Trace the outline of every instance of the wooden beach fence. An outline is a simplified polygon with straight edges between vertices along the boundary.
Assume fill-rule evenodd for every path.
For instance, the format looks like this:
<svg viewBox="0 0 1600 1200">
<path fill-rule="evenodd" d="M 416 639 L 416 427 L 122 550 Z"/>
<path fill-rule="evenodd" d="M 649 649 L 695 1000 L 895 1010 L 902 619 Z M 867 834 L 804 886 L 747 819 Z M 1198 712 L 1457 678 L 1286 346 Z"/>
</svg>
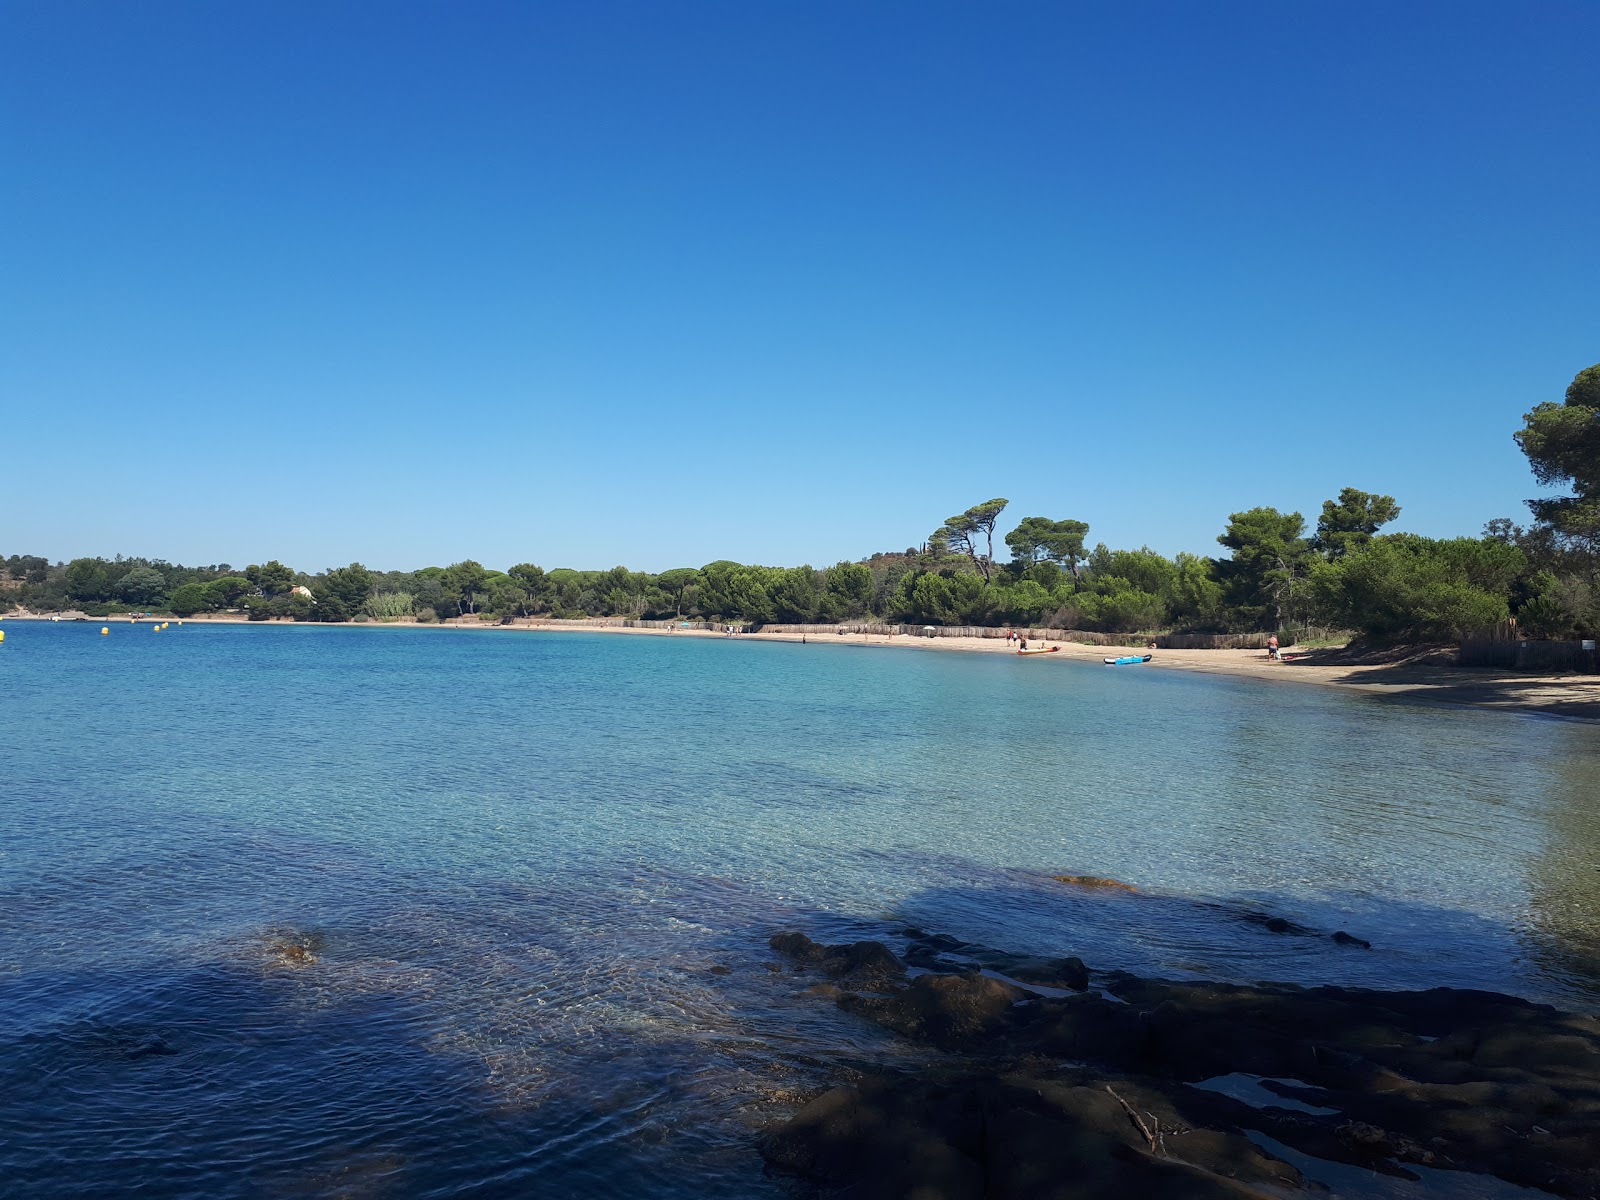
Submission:
<svg viewBox="0 0 1600 1200">
<path fill-rule="evenodd" d="M 1098 646 L 1143 646 L 1154 640 L 1158 648 L 1185 649 L 1266 649 L 1268 633 L 1220 634 L 1153 634 L 1132 632 L 1116 633 L 1043 627 L 1006 626 L 930 626 L 919 624 L 866 624 L 841 622 L 832 624 L 767 623 L 752 627 L 757 632 L 822 636 L 840 633 L 876 636 L 906 636 L 940 638 L 1003 639 L 1008 627 L 1030 640 L 1069 642 Z M 1294 645 L 1294 634 L 1285 632 L 1279 635 L 1281 645 Z"/>
<path fill-rule="evenodd" d="M 1159 649 L 1267 649 L 1267 632 L 1218 634 L 1212 633 L 1158 634 L 1130 632 L 1118 633 L 1045 627 L 1001 626 L 938 626 L 847 621 L 827 623 L 790 623 L 774 622 L 750 624 L 682 618 L 658 620 L 612 616 L 562 619 L 551 623 L 571 627 L 615 627 L 664 630 L 682 628 L 720 632 L 731 623 L 742 633 L 767 633 L 818 637 L 845 636 L 1003 639 L 1008 627 L 1030 640 L 1070 642 L 1103 647 L 1144 646 L 1153 641 Z M 1278 634 L 1282 646 L 1294 645 L 1295 633 L 1287 631 Z"/>
<path fill-rule="evenodd" d="M 1462 640 L 1457 659 L 1460 666 L 1536 672 L 1562 672 L 1590 674 L 1600 672 L 1595 640 L 1571 640 L 1511 639 L 1481 636 Z"/>
</svg>

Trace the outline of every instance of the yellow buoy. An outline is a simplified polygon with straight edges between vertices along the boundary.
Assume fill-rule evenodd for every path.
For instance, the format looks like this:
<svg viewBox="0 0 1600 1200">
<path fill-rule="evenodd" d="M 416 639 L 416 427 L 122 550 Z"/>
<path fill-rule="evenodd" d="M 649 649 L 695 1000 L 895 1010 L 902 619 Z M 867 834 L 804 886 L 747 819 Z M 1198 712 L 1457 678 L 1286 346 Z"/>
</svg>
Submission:
<svg viewBox="0 0 1600 1200">
<path fill-rule="evenodd" d="M 0 631 L 0 642 L 4 642 L 5 635 L 3 631 Z"/>
<path fill-rule="evenodd" d="M 109 627 L 102 627 L 101 632 L 100 630 L 102 636 L 105 636 L 109 634 Z"/>
<path fill-rule="evenodd" d="M 178 622 L 178 626 L 182 627 L 183 623 L 184 622 L 180 619 Z"/>
</svg>

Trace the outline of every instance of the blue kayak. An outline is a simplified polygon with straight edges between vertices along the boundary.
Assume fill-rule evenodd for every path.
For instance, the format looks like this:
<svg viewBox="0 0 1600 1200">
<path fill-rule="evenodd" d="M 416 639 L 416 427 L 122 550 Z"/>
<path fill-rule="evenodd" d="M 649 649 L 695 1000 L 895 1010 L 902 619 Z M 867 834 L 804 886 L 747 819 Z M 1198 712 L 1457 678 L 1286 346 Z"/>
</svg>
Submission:
<svg viewBox="0 0 1600 1200">
<path fill-rule="evenodd" d="M 1104 663 L 1108 665 L 1129 665 L 1150 662 L 1153 656 L 1148 654 L 1141 656 L 1129 656 L 1114 658 L 1104 658 Z"/>
</svg>

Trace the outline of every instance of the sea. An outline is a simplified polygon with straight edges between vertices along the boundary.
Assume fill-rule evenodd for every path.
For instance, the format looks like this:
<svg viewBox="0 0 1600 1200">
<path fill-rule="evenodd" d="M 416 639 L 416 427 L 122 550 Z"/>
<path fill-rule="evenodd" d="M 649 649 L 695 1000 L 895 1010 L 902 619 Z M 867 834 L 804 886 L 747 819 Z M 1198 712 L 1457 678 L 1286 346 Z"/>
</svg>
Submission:
<svg viewBox="0 0 1600 1200">
<path fill-rule="evenodd" d="M 877 1063 L 917 1067 L 928 1053 L 842 1011 L 767 947 L 775 931 L 902 944 L 911 926 L 1013 952 L 1079 956 L 1093 969 L 1224 980 L 1490 989 L 1592 1011 L 1600 994 L 1600 726 L 1556 719 L 1388 700 L 1334 688 L 1169 670 L 816 641 L 389 627 L 111 623 L 5 623 L 0 664 L 0 1193 L 30 1197 L 786 1197 L 795 1185 L 763 1170 L 756 1137 L 821 1089 Z M 1113 877 L 1138 891 L 1062 885 L 1061 873 Z"/>
</svg>

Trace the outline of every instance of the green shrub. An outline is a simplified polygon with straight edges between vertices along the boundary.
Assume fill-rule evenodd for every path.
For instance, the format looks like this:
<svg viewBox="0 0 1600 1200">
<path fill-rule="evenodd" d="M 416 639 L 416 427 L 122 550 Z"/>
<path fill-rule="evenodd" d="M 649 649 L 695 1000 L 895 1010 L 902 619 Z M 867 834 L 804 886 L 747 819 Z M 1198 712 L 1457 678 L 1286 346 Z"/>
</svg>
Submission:
<svg viewBox="0 0 1600 1200">
<path fill-rule="evenodd" d="M 1507 590 L 1523 564 L 1521 551 L 1503 544 L 1471 539 L 1435 540 L 1407 534 L 1375 537 L 1366 547 L 1334 560 L 1316 563 L 1310 583 L 1319 608 L 1329 622 L 1356 630 L 1374 642 L 1453 641 L 1506 619 L 1508 613 Z"/>
<path fill-rule="evenodd" d="M 403 591 L 381 591 L 375 593 L 366 601 L 365 608 L 370 615 L 381 620 L 389 620 L 412 615 L 416 608 L 415 596 L 411 593 Z"/>
<path fill-rule="evenodd" d="M 189 583 L 176 588 L 168 598 L 168 608 L 180 618 L 192 616 L 197 613 L 211 610 L 219 605 L 213 603 L 209 585 L 201 583 Z"/>
</svg>

